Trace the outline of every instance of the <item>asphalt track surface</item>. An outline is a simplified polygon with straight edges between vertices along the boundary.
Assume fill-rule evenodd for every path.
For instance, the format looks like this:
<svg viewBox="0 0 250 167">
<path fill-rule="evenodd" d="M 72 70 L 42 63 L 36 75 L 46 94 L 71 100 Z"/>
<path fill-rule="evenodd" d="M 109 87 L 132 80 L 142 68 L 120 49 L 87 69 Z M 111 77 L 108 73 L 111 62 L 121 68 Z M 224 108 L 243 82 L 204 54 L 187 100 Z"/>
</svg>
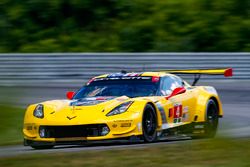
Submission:
<svg viewBox="0 0 250 167">
<path fill-rule="evenodd" d="M 217 136 L 223 136 L 233 138 L 250 138 L 250 81 L 241 82 L 233 81 L 223 81 L 225 82 L 207 83 L 200 83 L 200 85 L 209 85 L 214 86 L 217 90 L 221 98 L 223 105 L 224 113 L 224 117 L 220 121 L 219 130 L 218 128 Z M 136 143 L 119 142 L 111 143 L 106 143 L 90 144 L 83 146 L 58 146 L 53 149 L 45 150 L 35 150 L 29 147 L 25 147 L 21 145 L 13 146 L 6 146 L 0 147 L 0 157 L 5 157 L 22 155 L 27 154 L 33 154 L 71 152 L 76 152 L 98 150 L 126 149 L 140 148 L 151 147 L 155 145 L 161 145 L 186 142 L 191 142 L 191 140 L 177 141 L 163 141 L 155 143 L 150 144 Z M 46 100 L 57 99 L 61 99 L 65 98 L 65 92 L 71 90 L 77 90 L 77 88 L 53 87 L 48 88 L 44 87 L 34 87 L 30 88 L 26 87 L 19 88 L 7 87 L 3 87 L 5 88 L 0 88 L 1 92 L 0 97 L 0 102 L 4 103 L 8 102 L 14 105 L 20 106 L 24 108 L 29 104 L 39 102 Z M 197 141 L 192 140 L 193 143 Z"/>
</svg>

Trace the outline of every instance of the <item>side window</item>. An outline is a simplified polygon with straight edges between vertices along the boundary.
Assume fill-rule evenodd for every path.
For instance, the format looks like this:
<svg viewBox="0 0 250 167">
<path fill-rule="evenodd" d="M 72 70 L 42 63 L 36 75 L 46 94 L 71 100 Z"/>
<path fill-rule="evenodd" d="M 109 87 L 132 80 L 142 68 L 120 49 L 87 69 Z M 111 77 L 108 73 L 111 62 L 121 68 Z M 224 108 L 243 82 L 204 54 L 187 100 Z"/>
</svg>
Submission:
<svg viewBox="0 0 250 167">
<path fill-rule="evenodd" d="M 163 80 L 162 84 L 161 93 L 163 96 L 167 96 L 170 95 L 175 88 L 184 86 L 181 78 L 173 76 L 166 76 L 168 77 L 164 77 Z"/>
</svg>

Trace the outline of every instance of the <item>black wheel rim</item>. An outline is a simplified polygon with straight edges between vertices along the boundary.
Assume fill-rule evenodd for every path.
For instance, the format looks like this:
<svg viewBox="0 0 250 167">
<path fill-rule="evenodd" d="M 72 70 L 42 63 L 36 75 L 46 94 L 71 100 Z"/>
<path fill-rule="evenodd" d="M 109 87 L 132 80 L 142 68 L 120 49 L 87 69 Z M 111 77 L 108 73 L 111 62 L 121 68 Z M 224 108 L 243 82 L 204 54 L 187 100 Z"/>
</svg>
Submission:
<svg viewBox="0 0 250 167">
<path fill-rule="evenodd" d="M 148 137 L 153 137 L 155 133 L 156 127 L 156 118 L 154 113 L 149 111 L 147 111 L 144 116 L 143 124 L 144 132 Z"/>
</svg>

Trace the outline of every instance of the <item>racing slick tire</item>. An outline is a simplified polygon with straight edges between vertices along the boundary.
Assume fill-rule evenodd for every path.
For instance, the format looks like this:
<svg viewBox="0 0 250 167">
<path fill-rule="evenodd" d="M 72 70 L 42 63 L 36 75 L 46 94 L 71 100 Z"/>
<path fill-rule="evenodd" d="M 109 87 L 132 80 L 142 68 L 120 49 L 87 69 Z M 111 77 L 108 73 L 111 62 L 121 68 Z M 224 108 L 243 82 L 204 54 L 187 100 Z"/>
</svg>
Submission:
<svg viewBox="0 0 250 167">
<path fill-rule="evenodd" d="M 146 142 L 148 143 L 156 141 L 157 137 L 157 130 L 156 132 L 157 126 L 157 118 L 155 109 L 149 104 L 147 104 L 144 110 L 142 121 L 142 125 L 143 135 L 144 142 Z"/>
<path fill-rule="evenodd" d="M 211 138 L 215 137 L 217 131 L 219 120 L 218 112 L 218 108 L 215 102 L 213 101 L 215 100 L 210 99 L 208 102 L 207 106 L 206 115 L 205 132 L 204 137 L 207 138 Z"/>
<path fill-rule="evenodd" d="M 200 139 L 207 138 L 211 138 L 215 137 L 217 131 L 219 120 L 218 112 L 218 108 L 214 100 L 210 99 L 207 104 L 206 113 L 206 119 L 204 125 L 204 133 L 201 135 L 195 136 L 197 135 L 191 137 L 194 139 Z"/>
</svg>

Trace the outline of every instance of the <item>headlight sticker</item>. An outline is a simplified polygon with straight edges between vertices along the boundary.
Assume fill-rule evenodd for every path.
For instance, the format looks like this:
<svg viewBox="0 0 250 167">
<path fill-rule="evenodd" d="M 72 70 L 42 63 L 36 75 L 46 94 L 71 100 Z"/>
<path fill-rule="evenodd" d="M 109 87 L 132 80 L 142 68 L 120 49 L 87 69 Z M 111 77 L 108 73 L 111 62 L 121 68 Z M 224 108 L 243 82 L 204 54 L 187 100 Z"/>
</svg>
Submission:
<svg viewBox="0 0 250 167">
<path fill-rule="evenodd" d="M 133 101 L 128 101 L 119 105 L 113 109 L 107 114 L 105 115 L 107 116 L 111 116 L 121 114 L 127 111 L 130 106 L 132 105 Z"/>
<path fill-rule="evenodd" d="M 42 118 L 40 119 L 44 118 L 44 106 L 42 104 L 38 104 L 35 108 L 33 112 L 33 116 L 35 116 L 37 118 Z"/>
</svg>

